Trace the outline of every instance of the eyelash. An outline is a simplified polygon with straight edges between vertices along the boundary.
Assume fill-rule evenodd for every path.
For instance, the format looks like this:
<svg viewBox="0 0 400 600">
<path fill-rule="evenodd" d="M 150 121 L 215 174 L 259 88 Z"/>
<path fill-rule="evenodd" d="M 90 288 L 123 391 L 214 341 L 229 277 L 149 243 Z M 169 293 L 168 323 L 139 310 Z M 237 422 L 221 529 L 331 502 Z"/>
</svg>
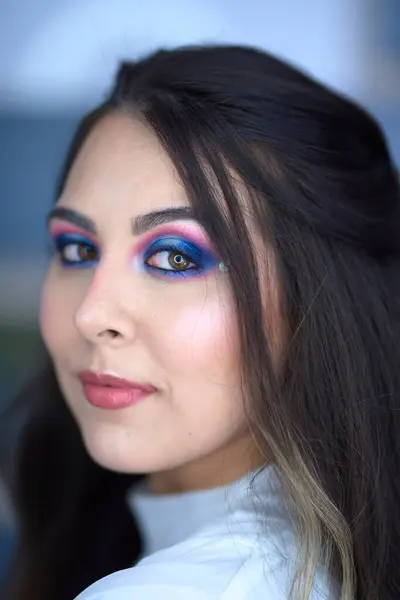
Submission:
<svg viewBox="0 0 400 600">
<path fill-rule="evenodd" d="M 141 257 L 143 261 L 145 270 L 159 277 L 189 277 L 203 274 L 206 271 L 210 270 L 218 265 L 218 259 L 214 256 L 212 252 L 205 248 L 201 248 L 186 240 L 172 236 L 164 236 L 155 240 L 151 244 L 144 252 Z M 55 249 L 59 256 L 62 266 L 68 268 L 89 268 L 97 264 L 100 259 L 100 253 L 96 245 L 86 238 L 78 234 L 67 233 L 57 235 L 54 239 Z M 166 253 L 170 256 L 173 252 L 178 256 L 182 256 L 184 260 L 188 262 L 189 266 L 183 270 L 168 269 L 149 264 L 150 260 L 164 253 Z M 84 249 L 88 252 L 95 251 L 96 257 L 90 260 L 82 258 L 71 259 L 67 257 L 66 253 L 69 248 L 70 252 L 75 246 L 76 254 L 80 249 Z"/>
<path fill-rule="evenodd" d="M 78 234 L 68 233 L 56 235 L 54 241 L 55 249 L 59 256 L 62 266 L 69 268 L 87 268 L 97 263 L 99 259 L 99 251 L 97 247 L 85 237 Z M 77 252 L 81 249 L 85 248 L 88 251 L 94 251 L 97 255 L 96 259 L 88 260 L 81 258 L 74 259 L 67 258 L 66 251 L 75 248 Z"/>
<path fill-rule="evenodd" d="M 196 245 L 184 239 L 173 236 L 164 236 L 155 240 L 147 249 L 144 253 L 143 257 L 145 269 L 159 276 L 176 277 L 190 277 L 203 274 L 204 272 L 216 267 L 218 263 L 218 259 L 207 249 Z M 159 267 L 155 267 L 147 262 L 161 253 L 174 253 L 178 256 L 182 256 L 184 260 L 189 261 L 189 267 L 183 270 L 166 269 Z"/>
</svg>

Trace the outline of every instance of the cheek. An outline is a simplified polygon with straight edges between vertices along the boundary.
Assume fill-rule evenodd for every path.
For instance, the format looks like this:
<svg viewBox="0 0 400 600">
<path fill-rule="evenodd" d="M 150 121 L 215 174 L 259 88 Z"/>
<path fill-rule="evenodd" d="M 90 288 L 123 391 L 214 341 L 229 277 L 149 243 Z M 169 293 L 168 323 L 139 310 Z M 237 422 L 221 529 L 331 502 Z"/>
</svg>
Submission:
<svg viewBox="0 0 400 600">
<path fill-rule="evenodd" d="M 75 330 L 73 318 L 75 308 L 75 300 L 73 296 L 73 288 L 64 286 L 52 267 L 47 276 L 42 289 L 40 308 L 40 328 L 42 337 L 45 344 L 50 353 L 54 357 L 61 352 L 75 336 Z"/>
<path fill-rule="evenodd" d="M 164 341 L 169 350 L 165 354 L 168 358 L 170 368 L 182 375 L 186 374 L 191 377 L 196 376 L 216 377 L 220 379 L 230 379 L 236 376 L 238 368 L 238 341 L 236 321 L 233 307 L 229 301 L 217 297 L 204 300 L 200 303 L 176 310 L 168 319 L 169 325 L 168 329 L 163 328 L 166 337 Z"/>
<path fill-rule="evenodd" d="M 61 323 L 56 314 L 57 299 L 55 297 L 55 287 L 52 282 L 51 273 L 48 273 L 42 289 L 40 307 L 40 314 L 39 318 L 40 322 L 40 328 L 42 337 L 49 351 L 51 351 L 54 339 L 56 339 L 58 335 L 58 330 Z"/>
</svg>

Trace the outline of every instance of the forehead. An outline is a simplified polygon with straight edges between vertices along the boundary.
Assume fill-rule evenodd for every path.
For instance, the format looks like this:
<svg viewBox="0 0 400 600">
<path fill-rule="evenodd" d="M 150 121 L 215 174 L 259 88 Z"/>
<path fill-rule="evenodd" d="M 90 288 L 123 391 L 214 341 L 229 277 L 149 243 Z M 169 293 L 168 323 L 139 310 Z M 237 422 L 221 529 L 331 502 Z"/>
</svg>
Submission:
<svg viewBox="0 0 400 600">
<path fill-rule="evenodd" d="M 186 193 L 172 162 L 156 136 L 146 123 L 127 115 L 115 113 L 105 116 L 92 130 L 81 147 L 68 176 L 59 204 L 82 210 L 103 211 L 118 208 L 119 212 L 141 213 L 173 206 L 188 205 Z"/>
</svg>

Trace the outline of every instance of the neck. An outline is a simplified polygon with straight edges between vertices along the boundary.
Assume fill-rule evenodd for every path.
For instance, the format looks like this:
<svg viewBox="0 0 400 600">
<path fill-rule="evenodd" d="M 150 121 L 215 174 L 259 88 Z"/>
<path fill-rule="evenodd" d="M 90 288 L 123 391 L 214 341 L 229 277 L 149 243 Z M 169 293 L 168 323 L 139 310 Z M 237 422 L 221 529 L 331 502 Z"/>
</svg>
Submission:
<svg viewBox="0 0 400 600">
<path fill-rule="evenodd" d="M 231 443 L 228 448 L 220 449 L 214 453 L 178 467 L 172 469 L 154 473 L 147 475 L 148 489 L 155 494 L 169 494 L 208 489 L 224 486 L 240 478 L 255 469 L 266 464 L 266 460 L 254 446 L 254 442 L 249 443 L 249 439 L 239 440 L 233 447 Z"/>
</svg>

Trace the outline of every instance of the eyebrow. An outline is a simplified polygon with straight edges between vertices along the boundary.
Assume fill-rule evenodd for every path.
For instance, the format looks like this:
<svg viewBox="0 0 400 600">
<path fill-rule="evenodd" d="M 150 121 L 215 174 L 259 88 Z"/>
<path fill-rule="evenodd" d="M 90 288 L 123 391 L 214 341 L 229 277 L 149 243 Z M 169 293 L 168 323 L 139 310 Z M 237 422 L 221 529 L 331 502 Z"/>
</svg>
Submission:
<svg viewBox="0 0 400 600">
<path fill-rule="evenodd" d="M 175 220 L 194 219 L 192 208 L 188 206 L 184 207 L 173 207 L 157 211 L 154 211 L 138 216 L 132 220 L 132 233 L 136 236 L 143 234 L 151 229 Z M 96 236 L 96 227 L 94 221 L 77 211 L 63 207 L 56 207 L 48 213 L 47 222 L 48 225 L 52 219 L 59 219 L 69 222 Z"/>
<path fill-rule="evenodd" d="M 193 212 L 190 206 L 184 207 L 173 207 L 137 216 L 132 222 L 132 233 L 135 235 L 140 235 L 149 230 L 172 221 L 188 219 L 193 219 Z"/>
<path fill-rule="evenodd" d="M 73 224 L 86 231 L 91 234 L 96 235 L 96 229 L 95 224 L 93 220 L 74 210 L 62 207 L 56 207 L 51 210 L 46 220 L 48 226 L 53 219 L 59 219 Z"/>
</svg>

